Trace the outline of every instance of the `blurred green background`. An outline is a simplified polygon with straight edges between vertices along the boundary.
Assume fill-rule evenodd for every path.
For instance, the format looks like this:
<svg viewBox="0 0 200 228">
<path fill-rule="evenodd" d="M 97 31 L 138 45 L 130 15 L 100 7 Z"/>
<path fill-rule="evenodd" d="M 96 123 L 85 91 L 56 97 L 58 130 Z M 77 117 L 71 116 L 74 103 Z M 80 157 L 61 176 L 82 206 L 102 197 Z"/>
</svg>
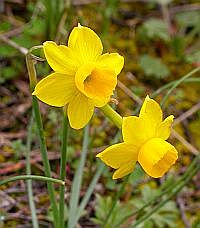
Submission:
<svg viewBox="0 0 200 228">
<path fill-rule="evenodd" d="M 142 101 L 146 95 L 157 91 L 155 98 L 159 102 L 166 92 L 166 89 L 159 93 L 159 88 L 170 82 L 178 79 L 200 65 L 200 1 L 172 0 L 81 0 L 72 1 L 67 0 L 0 0 L 0 131 L 0 177 L 4 178 L 25 173 L 25 162 L 27 127 L 31 113 L 31 95 L 29 91 L 29 85 L 24 53 L 34 45 L 40 45 L 47 40 L 53 40 L 60 44 L 66 44 L 69 34 L 73 27 L 80 23 L 91 28 L 101 37 L 104 47 L 104 52 L 118 52 L 125 57 L 125 66 L 119 77 L 119 81 L 114 98 L 118 100 L 118 105 L 112 104 L 120 114 L 125 116 L 137 113 Z M 108 228 L 125 227 L 136 217 L 127 218 L 120 226 L 119 221 L 132 211 L 140 207 L 152 197 L 160 192 L 158 188 L 164 181 L 163 188 L 173 182 L 177 177 L 183 173 L 200 146 L 200 80 L 198 72 L 178 87 L 169 98 L 164 110 L 164 115 L 173 114 L 178 120 L 175 128 L 175 132 L 170 139 L 179 151 L 180 155 L 179 161 L 164 178 L 157 180 L 150 178 L 143 173 L 142 169 L 138 166 L 126 185 L 107 225 Z M 166 204 L 144 224 L 140 227 L 200 227 L 200 174 L 197 174 L 185 189 Z M 22 181 L 0 187 L 0 227 L 31 227 L 30 211 L 27 201 L 26 184 Z M 112 171 L 106 167 L 79 222 L 80 227 L 101 227 L 106 217 L 114 196 L 119 190 L 121 182 L 111 180 Z M 105 119 L 100 111 L 96 110 L 90 125 L 90 141 L 81 190 L 81 197 L 83 197 L 88 186 L 99 163 L 94 156 L 112 142 L 120 139 L 115 126 Z M 59 169 L 59 156 L 62 114 L 60 109 L 54 108 L 41 103 L 41 109 L 49 153 L 54 177 L 58 177 Z M 67 186 L 66 201 L 69 201 L 69 194 L 74 172 L 78 165 L 82 142 L 83 131 L 70 130 L 69 140 L 67 172 Z M 33 182 L 33 188 L 40 227 L 49 227 L 51 223 L 51 212 L 45 183 Z M 43 171 L 37 138 L 36 127 L 34 126 L 31 158 L 33 174 L 43 175 Z M 37 74 L 41 78 L 49 74 L 50 69 L 46 62 L 37 62 Z M 43 56 L 43 52 L 35 52 L 35 54 Z M 66 220 L 68 214 L 66 209 Z M 189 115 L 185 112 L 189 110 Z"/>
</svg>

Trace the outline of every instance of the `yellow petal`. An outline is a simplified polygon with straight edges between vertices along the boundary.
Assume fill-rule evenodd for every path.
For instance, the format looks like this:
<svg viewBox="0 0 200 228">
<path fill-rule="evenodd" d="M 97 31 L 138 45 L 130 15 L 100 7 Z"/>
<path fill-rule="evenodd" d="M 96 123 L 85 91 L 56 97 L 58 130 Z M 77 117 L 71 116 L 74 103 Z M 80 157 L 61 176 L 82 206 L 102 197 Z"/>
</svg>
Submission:
<svg viewBox="0 0 200 228">
<path fill-rule="evenodd" d="M 155 137 L 155 131 L 148 127 L 146 121 L 138 117 L 134 116 L 130 116 L 128 117 L 124 117 L 122 123 L 122 130 L 123 140 L 127 143 L 133 144 L 138 147 L 139 147 L 148 140 L 153 137 Z"/>
<path fill-rule="evenodd" d="M 138 153 L 137 148 L 130 144 L 122 143 L 118 143 L 120 144 L 116 144 L 109 147 L 102 152 L 96 155 L 105 163 L 105 164 L 111 167 L 116 169 L 120 168 L 121 165 L 128 163 L 131 161 L 133 162 L 137 160 Z"/>
<path fill-rule="evenodd" d="M 171 126 L 173 122 L 174 117 L 175 116 L 171 115 L 169 116 L 159 125 L 158 126 L 156 133 L 156 137 L 161 138 L 165 140 L 167 140 L 169 138 L 171 131 Z"/>
<path fill-rule="evenodd" d="M 136 162 L 135 161 L 131 161 L 131 162 L 124 164 L 121 166 L 120 167 L 120 168 L 115 171 L 112 178 L 115 179 L 121 178 L 129 174 L 130 173 L 132 173 L 135 167 Z"/>
<path fill-rule="evenodd" d="M 160 138 L 153 138 L 146 142 L 141 148 L 138 155 L 138 161 L 142 167 L 148 175 L 153 177 L 156 178 L 162 177 L 176 161 L 178 158 L 178 153 L 174 146 Z"/>
<path fill-rule="evenodd" d="M 38 99 L 49 105 L 55 106 L 57 107 L 61 107 L 65 105 L 73 98 L 74 94 L 76 94 L 78 90 L 76 88 L 74 78 L 73 76 L 61 74 L 59 73 L 53 73 L 43 79 L 37 84 L 33 93 L 33 95 L 37 96 Z"/>
<path fill-rule="evenodd" d="M 121 71 L 123 67 L 124 63 L 124 58 L 120 55 L 117 53 L 108 53 L 101 55 L 97 60 L 98 67 L 99 66 L 103 68 L 108 69 L 111 71 L 115 71 L 115 74 L 118 75 Z"/>
<path fill-rule="evenodd" d="M 109 97 L 113 94 L 113 91 L 117 83 L 117 80 L 115 75 L 111 72 L 107 70 L 97 68 L 96 69 L 94 64 L 87 64 L 81 67 L 80 67 L 75 76 L 75 82 L 78 89 L 84 94 L 88 97 L 94 100 L 96 100 L 103 101 L 103 105 L 105 105 L 104 101 L 107 101 Z"/>
<path fill-rule="evenodd" d="M 161 123 L 162 119 L 162 111 L 160 106 L 157 102 L 152 99 L 148 98 L 150 97 L 148 95 L 145 99 L 145 100 L 140 111 L 139 117 L 143 119 L 143 120 L 147 122 L 148 127 L 154 129 L 158 126 L 157 125 Z"/>
<path fill-rule="evenodd" d="M 100 100 L 101 99 L 93 99 L 93 100 L 95 107 L 102 107 L 106 105 L 111 99 L 109 95 L 108 97 L 104 97 L 104 98 Z"/>
<path fill-rule="evenodd" d="M 87 27 L 82 26 L 78 25 L 80 26 L 74 28 L 71 33 L 69 37 L 68 44 L 69 48 L 71 48 L 75 53 L 78 59 L 80 60 L 81 64 L 83 64 L 95 61 L 97 60 L 98 56 L 100 56 L 103 50 L 103 47 L 100 39 L 94 31 Z"/>
<path fill-rule="evenodd" d="M 88 123 L 92 116 L 94 111 L 94 105 L 92 101 L 84 95 L 79 92 L 76 96 L 75 95 L 68 105 L 67 112 L 68 116 L 71 127 L 75 129 L 79 129 L 82 128 Z"/>
<path fill-rule="evenodd" d="M 78 61 L 75 57 L 74 54 L 71 49 L 66 46 L 62 45 L 58 45 L 54 42 L 50 41 L 46 41 L 43 45 L 45 57 L 46 57 L 48 63 L 54 71 L 65 74 L 74 75 L 80 63 Z"/>
</svg>

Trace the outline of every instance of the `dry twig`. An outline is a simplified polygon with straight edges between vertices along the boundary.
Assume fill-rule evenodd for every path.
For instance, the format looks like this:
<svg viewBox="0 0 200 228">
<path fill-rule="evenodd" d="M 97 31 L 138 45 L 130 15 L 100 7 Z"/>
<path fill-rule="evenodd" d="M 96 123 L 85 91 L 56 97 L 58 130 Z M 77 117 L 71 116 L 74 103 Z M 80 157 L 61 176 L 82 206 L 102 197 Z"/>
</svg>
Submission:
<svg viewBox="0 0 200 228">
<path fill-rule="evenodd" d="M 119 88 L 133 100 L 139 104 L 140 106 L 142 104 L 142 100 L 128 88 L 121 82 L 118 80 L 118 84 Z"/>
<path fill-rule="evenodd" d="M 192 107 L 192 108 L 185 112 L 177 118 L 176 118 L 174 122 L 174 126 L 181 122 L 187 118 L 192 115 L 200 109 L 200 102 L 198 103 Z"/>
<path fill-rule="evenodd" d="M 18 51 L 24 55 L 26 55 L 28 53 L 28 49 L 25 48 L 20 46 L 16 43 L 13 41 L 9 39 L 5 36 L 4 35 L 0 35 L 0 40 L 1 40 L 11 46 L 18 50 Z"/>
<path fill-rule="evenodd" d="M 187 219 L 185 212 L 185 206 L 183 200 L 180 195 L 181 194 L 178 194 L 176 200 L 177 203 L 180 210 L 182 220 L 185 226 L 185 228 L 191 228 L 191 226 L 188 220 Z"/>
<path fill-rule="evenodd" d="M 179 134 L 173 129 L 172 130 L 172 136 L 179 140 L 185 147 L 195 155 L 198 155 L 199 153 L 197 149 L 186 140 Z"/>
</svg>

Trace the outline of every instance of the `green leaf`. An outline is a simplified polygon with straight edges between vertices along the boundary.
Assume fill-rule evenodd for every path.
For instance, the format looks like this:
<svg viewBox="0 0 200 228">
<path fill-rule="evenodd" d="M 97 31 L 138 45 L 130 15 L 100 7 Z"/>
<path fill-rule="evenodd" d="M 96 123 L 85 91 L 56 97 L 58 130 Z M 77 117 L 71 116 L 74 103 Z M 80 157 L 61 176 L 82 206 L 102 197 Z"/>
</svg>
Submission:
<svg viewBox="0 0 200 228">
<path fill-rule="evenodd" d="M 13 47 L 7 45 L 3 45 L 1 46 L 0 47 L 0 52 L 2 57 L 10 57 L 14 56 L 17 52 Z"/>
<path fill-rule="evenodd" d="M 179 35 L 175 35 L 172 39 L 171 44 L 171 46 L 174 52 L 175 56 L 180 57 L 182 57 L 184 54 L 185 45 L 185 41 L 184 37 Z"/>
<path fill-rule="evenodd" d="M 12 40 L 18 44 L 20 46 L 27 48 L 29 48 L 35 45 L 36 45 L 36 41 L 32 40 L 34 39 L 32 38 L 28 35 L 23 33 L 24 34 L 21 34 L 18 36 L 12 38 Z"/>
<path fill-rule="evenodd" d="M 144 172 L 140 165 L 136 164 L 136 166 L 134 172 L 133 171 L 129 178 L 129 183 L 133 183 L 135 184 L 139 182 L 143 177 L 144 179 Z"/>
<path fill-rule="evenodd" d="M 176 14 L 175 19 L 177 23 L 180 27 L 184 29 L 184 28 L 191 27 L 199 27 L 200 29 L 199 23 L 200 19 L 200 15 L 198 11 L 189 11 L 187 12 L 183 12 Z"/>
<path fill-rule="evenodd" d="M 16 75 L 17 77 L 18 72 L 14 67 L 8 66 L 6 67 L 5 67 L 1 70 L 0 75 L 0 84 L 4 83 L 6 81 L 15 77 Z"/>
<path fill-rule="evenodd" d="M 99 196 L 101 195 L 96 195 L 96 199 L 95 214 L 95 218 L 90 219 L 96 224 L 101 225 L 99 226 L 103 225 L 106 218 L 109 210 L 112 205 L 112 199 L 109 195 L 109 197 Z M 106 228 L 114 228 L 118 227 L 117 224 L 125 217 L 130 213 L 130 210 L 133 210 L 133 204 L 132 206 L 131 202 L 127 202 L 124 204 L 118 201 L 113 210 L 105 227 Z"/>
<path fill-rule="evenodd" d="M 197 217 L 192 224 L 192 228 L 200 228 L 200 217 Z"/>
<path fill-rule="evenodd" d="M 185 57 L 187 62 L 190 63 L 200 63 L 200 50 L 198 50 L 194 52 L 190 54 L 189 54 Z"/>
<path fill-rule="evenodd" d="M 155 78 L 160 78 L 158 79 L 165 78 L 170 74 L 170 72 L 168 68 L 160 59 L 152 57 L 148 55 L 144 55 L 139 58 L 139 64 L 140 66 L 143 70 L 146 76 L 150 77 L 151 76 Z"/>
<path fill-rule="evenodd" d="M 18 157 L 23 154 L 25 154 L 27 148 L 26 147 L 23 143 L 21 139 L 16 139 L 18 140 L 14 140 L 11 142 L 11 146 L 14 152 L 15 152 L 14 157 L 15 155 L 16 160 L 20 158 Z"/>
<path fill-rule="evenodd" d="M 173 1 L 171 0 L 151 0 L 149 1 L 154 2 L 161 5 L 167 5 Z"/>
<path fill-rule="evenodd" d="M 12 26 L 10 22 L 4 21 L 0 23 L 0 32 L 5 32 L 11 30 Z"/>
<path fill-rule="evenodd" d="M 172 201 L 168 201 L 168 202 L 151 216 L 148 221 L 145 221 L 138 226 L 139 227 L 148 227 L 148 225 L 150 225 L 149 227 L 173 227 L 177 227 L 173 225 L 175 224 L 178 217 L 178 210 L 175 203 Z M 142 195 L 141 199 L 137 198 L 131 202 L 137 208 L 141 208 L 149 199 L 153 198 L 157 195 L 160 194 L 160 190 L 151 188 L 149 185 L 145 185 L 142 190 Z M 144 209 L 144 213 L 146 213 L 153 209 L 152 206 Z M 139 217 L 138 215 L 137 220 Z"/>
<path fill-rule="evenodd" d="M 54 217 L 53 216 L 53 211 L 51 207 L 49 207 L 47 211 L 47 219 L 52 222 L 53 222 Z M 68 216 L 69 212 L 68 207 L 67 208 L 66 204 L 64 204 L 64 221 L 67 221 L 68 220 Z"/>
<path fill-rule="evenodd" d="M 24 34 L 32 36 L 35 35 L 42 35 L 44 33 L 45 29 L 45 21 L 40 19 L 41 18 L 33 20 L 29 26 L 25 27 L 24 32 Z"/>
<path fill-rule="evenodd" d="M 169 35 L 167 26 L 165 22 L 159 19 L 150 19 L 144 23 L 139 29 L 139 31 L 138 31 L 141 38 L 142 39 L 144 39 L 146 37 L 150 39 L 158 39 L 162 40 L 166 42 L 170 41 L 170 37 Z"/>
</svg>

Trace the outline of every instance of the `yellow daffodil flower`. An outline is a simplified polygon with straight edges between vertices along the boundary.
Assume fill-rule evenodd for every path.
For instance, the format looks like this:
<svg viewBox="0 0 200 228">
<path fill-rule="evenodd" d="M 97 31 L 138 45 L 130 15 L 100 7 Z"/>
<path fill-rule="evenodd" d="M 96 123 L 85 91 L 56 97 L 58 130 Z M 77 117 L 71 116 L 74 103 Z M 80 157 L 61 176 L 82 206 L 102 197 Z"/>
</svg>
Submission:
<svg viewBox="0 0 200 228">
<path fill-rule="evenodd" d="M 138 161 L 147 174 L 155 178 L 162 177 L 177 160 L 178 156 L 177 150 L 170 143 L 166 142 L 170 135 L 170 131 L 174 116 L 172 115 L 168 116 L 164 121 L 162 118 L 162 111 L 158 103 L 151 99 L 147 96 L 143 104 L 140 112 L 139 117 L 135 116 L 131 116 L 123 118 L 122 125 L 122 133 L 124 142 L 110 146 L 102 152 L 97 155 L 99 158 L 109 166 L 117 170 L 114 172 L 113 179 L 121 178 L 133 171 L 136 163 Z"/>
<path fill-rule="evenodd" d="M 111 95 L 112 95 L 117 83 L 117 76 L 120 72 L 124 64 L 124 58 L 116 53 L 110 53 L 102 54 L 103 48 L 101 41 L 97 34 L 89 28 L 79 25 L 73 29 L 69 37 L 68 46 L 58 45 L 51 41 L 46 41 L 43 45 L 44 53 L 48 63 L 54 71 L 53 73 L 43 79 L 37 84 L 33 93 L 40 100 L 47 104 L 58 107 L 66 106 L 69 120 L 71 126 L 76 129 L 79 129 L 85 126 L 91 118 L 94 111 L 94 107 L 101 107 L 108 103 Z"/>
</svg>

